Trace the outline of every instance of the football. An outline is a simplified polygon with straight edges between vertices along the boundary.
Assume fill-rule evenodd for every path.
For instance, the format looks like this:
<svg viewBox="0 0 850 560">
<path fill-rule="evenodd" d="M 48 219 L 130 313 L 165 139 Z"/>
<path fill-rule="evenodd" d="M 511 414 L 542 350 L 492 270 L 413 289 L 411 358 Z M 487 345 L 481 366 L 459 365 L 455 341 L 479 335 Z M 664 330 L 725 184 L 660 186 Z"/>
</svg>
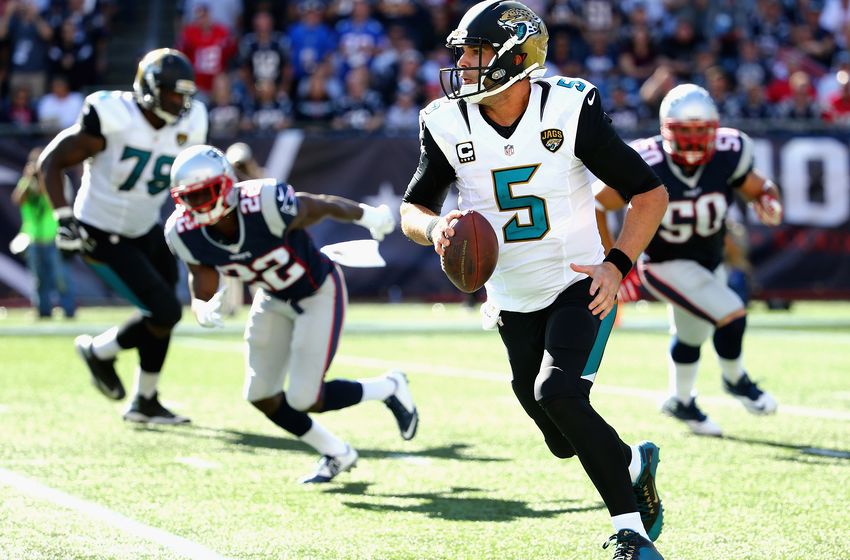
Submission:
<svg viewBox="0 0 850 560">
<path fill-rule="evenodd" d="M 460 217 L 456 219 L 450 224 L 455 233 L 441 260 L 441 266 L 446 275 L 455 286 L 463 292 L 470 293 L 474 292 L 481 288 L 494 272 L 498 258 L 499 246 L 497 237 L 495 232 L 485 217 L 474 211 L 468 210 Z"/>
</svg>

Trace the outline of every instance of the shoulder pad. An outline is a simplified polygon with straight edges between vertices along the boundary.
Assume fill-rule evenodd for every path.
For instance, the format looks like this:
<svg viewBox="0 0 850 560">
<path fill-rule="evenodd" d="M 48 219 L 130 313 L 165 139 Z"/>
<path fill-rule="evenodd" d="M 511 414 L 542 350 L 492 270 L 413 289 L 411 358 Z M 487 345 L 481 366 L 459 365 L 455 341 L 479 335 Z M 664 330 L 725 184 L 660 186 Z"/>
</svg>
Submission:
<svg viewBox="0 0 850 560">
<path fill-rule="evenodd" d="M 118 91 L 111 91 L 101 90 L 93 93 L 87 96 L 85 102 L 96 110 L 101 126 L 101 133 L 105 135 L 126 129 L 132 125 L 133 116 L 129 109 L 128 102 L 133 103 L 132 94 L 128 92 Z"/>
</svg>

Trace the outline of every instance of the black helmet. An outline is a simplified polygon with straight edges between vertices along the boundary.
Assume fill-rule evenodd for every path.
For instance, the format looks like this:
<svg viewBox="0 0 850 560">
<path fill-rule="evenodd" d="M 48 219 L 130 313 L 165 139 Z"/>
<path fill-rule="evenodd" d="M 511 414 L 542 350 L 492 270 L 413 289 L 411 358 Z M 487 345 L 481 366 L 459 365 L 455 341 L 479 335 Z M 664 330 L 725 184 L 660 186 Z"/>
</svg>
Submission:
<svg viewBox="0 0 850 560">
<path fill-rule="evenodd" d="M 161 48 L 148 52 L 139 63 L 134 82 L 134 94 L 139 105 L 151 111 L 167 123 L 172 124 L 191 108 L 192 98 L 197 91 L 193 67 L 186 55 L 177 50 L 168 48 Z M 161 95 L 163 90 L 171 90 L 183 95 L 183 101 L 178 107 L 163 107 Z"/>
<path fill-rule="evenodd" d="M 548 39 L 548 32 L 541 18 L 525 5 L 513 0 L 488 0 L 474 5 L 463 17 L 458 27 L 447 38 L 447 47 L 455 51 L 455 60 L 459 60 L 461 52 L 456 51 L 464 46 L 473 47 L 491 46 L 496 54 L 491 61 L 482 60 L 480 50 L 478 65 L 466 68 L 454 67 L 441 69 L 441 85 L 446 96 L 451 99 L 464 99 L 474 104 L 484 98 L 504 90 L 512 84 L 530 75 L 535 77 L 544 73 Z M 461 72 L 478 70 L 478 83 L 463 84 Z"/>
</svg>

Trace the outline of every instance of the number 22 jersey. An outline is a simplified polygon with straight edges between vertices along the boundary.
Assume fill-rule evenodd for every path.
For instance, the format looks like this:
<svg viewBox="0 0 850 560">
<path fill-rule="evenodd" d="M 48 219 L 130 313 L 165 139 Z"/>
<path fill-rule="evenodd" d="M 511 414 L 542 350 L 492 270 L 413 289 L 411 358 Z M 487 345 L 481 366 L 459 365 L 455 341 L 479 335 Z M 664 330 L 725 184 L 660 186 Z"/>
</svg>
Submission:
<svg viewBox="0 0 850 560">
<path fill-rule="evenodd" d="M 271 295 L 282 300 L 296 302 L 313 294 L 323 283 L 333 266 L 330 260 L 316 248 L 309 234 L 303 229 L 287 229 L 298 212 L 298 202 L 293 187 L 273 179 L 259 179 L 238 183 L 231 194 L 239 224 L 239 237 L 232 244 L 216 239 L 205 227 L 198 226 L 192 219 L 191 214 L 180 205 L 166 222 L 165 231 L 166 240 L 173 253 L 185 263 L 215 267 L 220 273 L 238 278 L 244 282 L 261 288 Z"/>
<path fill-rule="evenodd" d="M 714 270 L 723 260 L 725 221 L 728 208 L 732 202 L 734 189 L 739 188 L 753 168 L 753 142 L 745 133 L 733 128 L 719 128 L 716 137 L 716 150 L 711 160 L 698 168 L 694 174 L 686 176 L 663 149 L 661 136 L 634 141 L 631 145 L 652 168 L 667 187 L 669 196 L 668 207 L 657 232 L 646 249 L 645 254 L 650 262 L 659 262 L 682 259 L 696 261 L 710 270 Z"/>
</svg>

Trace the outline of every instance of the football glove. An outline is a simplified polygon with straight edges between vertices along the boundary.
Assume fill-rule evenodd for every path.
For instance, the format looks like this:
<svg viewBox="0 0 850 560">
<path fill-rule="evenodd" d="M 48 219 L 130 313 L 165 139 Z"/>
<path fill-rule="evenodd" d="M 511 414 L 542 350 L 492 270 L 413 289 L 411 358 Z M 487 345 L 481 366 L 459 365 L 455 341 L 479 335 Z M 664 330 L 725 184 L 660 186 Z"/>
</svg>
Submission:
<svg viewBox="0 0 850 560">
<path fill-rule="evenodd" d="M 83 246 L 83 241 L 80 232 L 78 223 L 73 215 L 72 208 L 65 206 L 54 210 L 54 216 L 57 220 L 58 224 L 55 242 L 57 248 L 64 253 L 70 253 L 82 251 Z"/>
<path fill-rule="evenodd" d="M 618 291 L 618 301 L 621 303 L 634 302 L 641 299 L 640 292 L 641 281 L 635 267 L 632 269 L 621 282 Z"/>
<path fill-rule="evenodd" d="M 197 298 L 193 298 L 191 304 L 191 309 L 194 314 L 199 325 L 205 328 L 222 328 L 224 325 L 221 314 L 222 300 L 225 290 L 223 289 L 214 294 L 208 302 Z"/>
<path fill-rule="evenodd" d="M 378 241 L 382 241 L 386 235 L 392 232 L 395 227 L 395 220 L 391 211 L 387 205 L 383 204 L 378 207 L 374 207 L 361 203 L 359 205 L 364 214 L 358 219 L 353 221 L 353 223 L 368 229 L 372 238 Z"/>
<path fill-rule="evenodd" d="M 765 225 L 770 226 L 778 226 L 782 221 L 783 209 L 782 204 L 779 199 L 769 192 L 763 192 L 758 198 L 750 203 L 760 222 Z"/>
<path fill-rule="evenodd" d="M 481 325 L 483 330 L 495 330 L 500 326 L 504 326 L 500 314 L 500 309 L 490 302 L 486 302 L 480 307 L 481 319 Z"/>
</svg>

